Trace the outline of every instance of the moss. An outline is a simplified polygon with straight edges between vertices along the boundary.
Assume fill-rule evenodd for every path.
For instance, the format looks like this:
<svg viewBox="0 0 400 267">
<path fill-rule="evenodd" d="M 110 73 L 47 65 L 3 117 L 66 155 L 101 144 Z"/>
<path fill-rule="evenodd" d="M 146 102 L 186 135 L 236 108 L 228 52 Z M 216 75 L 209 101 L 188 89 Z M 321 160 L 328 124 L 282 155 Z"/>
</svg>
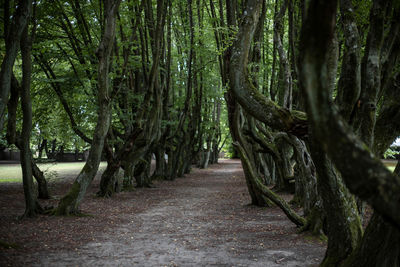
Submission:
<svg viewBox="0 0 400 267">
<path fill-rule="evenodd" d="M 304 239 L 308 241 L 317 242 L 315 241 L 319 242 L 326 243 L 328 242 L 328 237 L 324 234 L 320 234 L 316 235 L 312 233 L 308 232 L 304 235 Z"/>
<path fill-rule="evenodd" d="M 54 210 L 53 214 L 59 216 L 71 215 L 75 215 L 79 213 L 77 210 L 77 205 L 76 201 L 78 197 L 80 190 L 80 185 L 78 182 L 74 182 L 74 183 L 71 188 L 67 195 L 64 196 L 61 200 L 58 207 Z"/>
</svg>

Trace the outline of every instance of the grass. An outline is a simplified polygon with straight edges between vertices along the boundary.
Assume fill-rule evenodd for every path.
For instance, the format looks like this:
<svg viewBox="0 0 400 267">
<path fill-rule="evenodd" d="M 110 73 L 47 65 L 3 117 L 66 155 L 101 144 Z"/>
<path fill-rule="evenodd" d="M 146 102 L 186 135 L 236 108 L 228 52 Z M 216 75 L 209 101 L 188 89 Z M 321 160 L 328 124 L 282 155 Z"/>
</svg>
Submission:
<svg viewBox="0 0 400 267">
<path fill-rule="evenodd" d="M 70 163 L 42 163 L 38 164 L 39 168 L 45 173 L 45 177 L 51 179 L 57 179 L 67 175 L 78 175 L 85 163 L 86 162 L 74 162 Z M 20 164 L 0 164 L 0 183 L 18 182 L 22 182 L 22 172 Z M 100 162 L 100 168 L 103 169 L 107 166 L 107 162 Z"/>
<path fill-rule="evenodd" d="M 391 161 L 385 161 L 383 162 L 388 169 L 393 172 L 397 164 L 397 160 L 393 160 Z"/>
</svg>

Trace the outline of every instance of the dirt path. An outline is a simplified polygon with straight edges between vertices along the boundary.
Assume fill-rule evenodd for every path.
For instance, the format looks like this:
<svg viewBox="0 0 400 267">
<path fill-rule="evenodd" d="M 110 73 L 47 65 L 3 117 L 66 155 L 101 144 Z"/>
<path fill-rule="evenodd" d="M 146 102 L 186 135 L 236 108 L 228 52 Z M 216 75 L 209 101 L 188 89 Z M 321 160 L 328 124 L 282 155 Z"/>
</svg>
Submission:
<svg viewBox="0 0 400 267">
<path fill-rule="evenodd" d="M 66 217 L 41 217 L 19 223 L 15 220 L 15 216 L 23 212 L 23 201 L 11 210 L 5 208 L 4 188 L 0 188 L 0 239 L 21 246 L 17 249 L 0 249 L 0 266 L 28 266 L 191 266 L 307 266 L 318 265 L 324 254 L 325 246 L 302 235 L 297 235 L 295 227 L 278 208 L 259 208 L 246 205 L 249 201 L 239 161 L 226 160 L 205 170 L 194 169 L 191 174 L 172 182 L 163 181 L 156 183 L 156 188 L 121 193 L 111 199 L 100 199 L 92 196 L 96 189 L 96 182 L 81 208 L 93 217 L 76 218 Z M 60 194 L 69 186 L 52 189 Z M 57 203 L 55 199 L 47 204 Z M 19 199 L 16 191 L 14 198 Z"/>
</svg>

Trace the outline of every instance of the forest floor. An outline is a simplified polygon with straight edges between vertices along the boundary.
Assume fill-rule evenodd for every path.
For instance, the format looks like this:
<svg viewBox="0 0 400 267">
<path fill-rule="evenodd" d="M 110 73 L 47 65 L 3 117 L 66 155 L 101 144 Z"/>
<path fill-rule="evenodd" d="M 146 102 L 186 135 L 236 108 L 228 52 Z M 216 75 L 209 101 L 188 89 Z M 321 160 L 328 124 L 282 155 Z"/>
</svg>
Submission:
<svg viewBox="0 0 400 267">
<path fill-rule="evenodd" d="M 322 260 L 327 245 L 304 234 L 297 234 L 298 229 L 290 222 L 279 208 L 262 208 L 247 205 L 250 201 L 239 160 L 221 160 L 219 164 L 212 165 L 207 169 L 193 169 L 192 173 L 172 181 L 156 181 L 155 188 L 139 189 L 132 192 L 124 192 L 106 200 L 95 196 L 99 181 L 98 175 L 81 206 L 83 212 L 91 215 L 86 217 L 63 217 L 45 216 L 19 221 L 16 218 L 24 212 L 24 206 L 22 187 L 20 183 L 0 183 L 0 241 L 15 245 L 15 248 L 0 248 L 0 266 L 317 266 Z M 62 182 L 50 183 L 51 192 L 55 198 L 40 202 L 44 205 L 56 205 L 58 200 L 68 189 L 74 178 L 72 175 L 64 177 Z"/>
</svg>

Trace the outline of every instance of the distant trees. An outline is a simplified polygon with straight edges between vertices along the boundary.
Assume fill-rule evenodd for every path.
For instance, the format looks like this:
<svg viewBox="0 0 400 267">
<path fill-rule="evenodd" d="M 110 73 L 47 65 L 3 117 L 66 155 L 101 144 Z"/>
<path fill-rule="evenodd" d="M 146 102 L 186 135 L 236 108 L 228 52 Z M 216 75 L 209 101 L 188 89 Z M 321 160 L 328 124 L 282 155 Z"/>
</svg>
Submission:
<svg viewBox="0 0 400 267">
<path fill-rule="evenodd" d="M 129 190 L 132 186 L 141 187 L 151 186 L 152 180 L 156 178 L 172 180 L 189 172 L 192 162 L 202 168 L 217 161 L 223 140 L 222 135 L 226 129 L 220 130 L 221 118 L 225 112 L 222 103 L 222 88 L 215 70 L 217 53 L 212 43 L 212 33 L 205 15 L 205 3 L 201 1 L 190 2 L 160 1 L 71 1 L 34 1 L 35 19 L 25 18 L 35 30 L 35 37 L 32 41 L 32 79 L 30 83 L 33 106 L 33 129 L 21 132 L 33 137 L 29 147 L 38 151 L 40 157 L 52 157 L 66 150 L 90 149 L 89 157 L 85 166 L 67 195 L 60 202 L 59 206 L 54 212 L 58 214 L 73 214 L 79 212 L 79 206 L 97 170 L 100 158 L 105 158 L 109 164 L 102 176 L 98 195 L 108 197 L 121 190 Z M 20 108 L 16 107 L 21 94 L 11 90 L 11 94 L 2 90 L 9 105 L 3 118 L 8 118 L 7 144 L 15 144 L 20 149 L 19 134 L 22 124 Z M 9 83 L 19 90 L 20 86 L 22 57 L 18 53 L 19 49 L 17 44 L 15 50 L 6 53 L 15 56 L 16 64 L 12 78 Z M 4 22 L 8 21 L 11 13 L 26 15 L 24 9 L 25 2 L 8 1 L 4 6 Z M 48 196 L 47 187 L 42 186 L 46 181 L 31 156 L 32 170 L 39 183 L 39 196 Z M 152 177 L 150 170 L 152 154 L 156 159 L 156 170 Z M 3 52 L 14 39 L 6 38 L 7 45 L 0 46 Z M 116 178 L 122 167 L 124 172 L 122 180 Z M 8 23 L 4 23 L 4 29 L 10 28 Z M 13 16 L 12 20 L 17 20 L 18 16 Z"/>
</svg>

